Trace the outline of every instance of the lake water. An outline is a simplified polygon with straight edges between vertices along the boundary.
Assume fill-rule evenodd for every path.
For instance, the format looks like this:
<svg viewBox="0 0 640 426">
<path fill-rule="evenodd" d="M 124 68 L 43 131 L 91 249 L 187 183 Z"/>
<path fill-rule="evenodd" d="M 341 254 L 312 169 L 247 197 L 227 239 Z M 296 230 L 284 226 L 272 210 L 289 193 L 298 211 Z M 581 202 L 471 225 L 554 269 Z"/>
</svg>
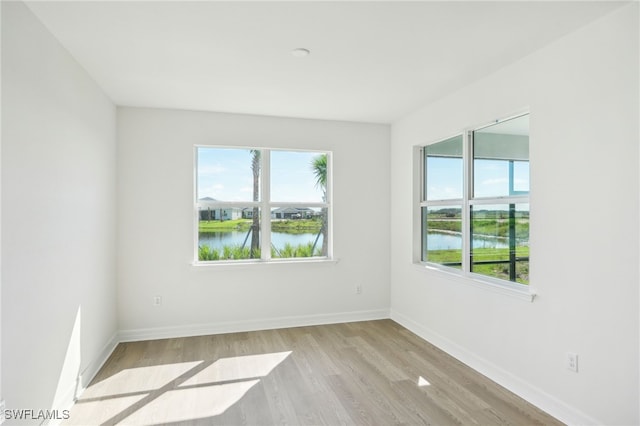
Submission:
<svg viewBox="0 0 640 426">
<path fill-rule="evenodd" d="M 462 247 L 462 238 L 461 234 L 436 232 L 428 232 L 428 250 L 460 250 Z M 473 240 L 473 248 L 508 248 L 508 242 L 507 238 L 489 237 L 480 237 L 476 236 Z"/>
<path fill-rule="evenodd" d="M 237 245 L 241 246 L 247 236 L 247 231 L 234 231 L 230 232 L 224 232 L 202 233 L 199 236 L 199 246 L 206 245 L 214 249 L 219 249 L 226 245 L 228 246 Z M 295 234 L 276 232 L 271 232 L 271 241 L 273 246 L 279 249 L 283 248 L 287 242 L 293 246 L 296 246 L 314 242 L 318 234 L 312 233 Z M 321 249 L 323 238 L 321 234 L 316 247 Z M 251 235 L 247 240 L 246 247 L 250 247 L 251 241 Z"/>
<path fill-rule="evenodd" d="M 199 235 L 199 245 L 206 245 L 212 248 L 219 249 L 226 245 L 242 245 L 247 235 L 247 231 L 234 231 L 230 232 L 224 232 L 204 233 Z M 434 232 L 430 232 L 428 240 L 428 250 L 462 249 L 462 238 L 460 234 Z M 295 246 L 314 242 L 318 234 L 312 233 L 294 234 L 277 232 L 273 232 L 271 237 L 273 246 L 279 249 L 283 248 L 287 242 L 293 246 Z M 473 248 L 508 248 L 508 240 L 505 238 L 483 237 L 475 237 L 473 243 Z M 322 234 L 318 240 L 317 247 L 322 247 Z M 245 247 L 249 247 L 251 242 L 250 235 Z"/>
</svg>

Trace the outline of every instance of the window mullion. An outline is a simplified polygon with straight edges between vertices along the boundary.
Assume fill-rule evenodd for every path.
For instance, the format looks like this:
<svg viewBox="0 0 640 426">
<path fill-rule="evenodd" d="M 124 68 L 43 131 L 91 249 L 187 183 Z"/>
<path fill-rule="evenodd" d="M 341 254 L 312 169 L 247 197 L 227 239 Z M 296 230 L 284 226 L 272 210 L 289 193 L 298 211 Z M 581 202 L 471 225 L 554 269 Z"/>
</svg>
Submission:
<svg viewBox="0 0 640 426">
<path fill-rule="evenodd" d="M 467 275 L 470 271 L 471 263 L 470 259 L 471 251 L 471 243 L 470 202 L 472 195 L 473 188 L 473 162 L 472 141 L 473 135 L 471 131 L 464 134 L 463 149 L 463 197 L 461 217 L 462 223 L 461 227 L 462 237 L 462 272 Z"/>
<path fill-rule="evenodd" d="M 261 168 L 262 172 L 261 177 L 261 246 L 261 260 L 271 260 L 271 230 L 270 179 L 270 150 L 264 148 L 261 152 Z"/>
<path fill-rule="evenodd" d="M 331 153 L 326 153 L 328 159 L 326 175 L 327 175 L 324 201 L 327 205 L 325 209 L 325 213 L 327 216 L 325 220 L 327 227 L 325 235 L 327 239 L 327 251 L 326 256 L 333 259 L 333 186 L 332 180 L 333 172 L 333 159 Z"/>
<path fill-rule="evenodd" d="M 464 199 L 452 199 L 448 200 L 435 200 L 423 201 L 418 204 L 422 207 L 431 206 L 440 206 L 461 205 L 464 203 Z"/>
<path fill-rule="evenodd" d="M 512 196 L 510 197 L 495 197 L 491 198 L 489 197 L 485 198 L 471 199 L 469 201 L 470 205 L 487 205 L 502 204 L 506 204 L 515 203 L 513 204 L 529 203 L 529 196 Z"/>
<path fill-rule="evenodd" d="M 420 195 L 419 200 L 423 206 L 427 199 L 426 194 L 426 184 L 425 180 L 426 174 L 426 166 L 425 151 L 424 147 L 419 148 L 420 162 Z"/>
<path fill-rule="evenodd" d="M 199 226 L 200 216 L 198 200 L 199 186 L 198 172 L 199 166 L 199 153 L 198 148 L 194 145 L 193 157 L 194 155 L 193 185 L 194 191 L 193 195 L 194 203 L 194 209 L 193 216 L 194 220 L 193 229 L 193 236 L 195 243 L 193 249 L 193 257 L 197 262 L 199 259 Z"/>
</svg>

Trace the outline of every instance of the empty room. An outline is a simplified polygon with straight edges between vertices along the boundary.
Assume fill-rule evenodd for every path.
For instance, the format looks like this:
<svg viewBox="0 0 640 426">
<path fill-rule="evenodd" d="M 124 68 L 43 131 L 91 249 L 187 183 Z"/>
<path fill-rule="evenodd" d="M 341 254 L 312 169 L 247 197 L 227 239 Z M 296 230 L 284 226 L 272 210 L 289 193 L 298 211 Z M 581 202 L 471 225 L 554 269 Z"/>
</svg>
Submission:
<svg viewBox="0 0 640 426">
<path fill-rule="evenodd" d="M 640 425 L 640 9 L 638 1 L 1 1 L 0 416 L 7 425 L 236 425 L 305 424 L 314 425 L 513 424 Z"/>
</svg>

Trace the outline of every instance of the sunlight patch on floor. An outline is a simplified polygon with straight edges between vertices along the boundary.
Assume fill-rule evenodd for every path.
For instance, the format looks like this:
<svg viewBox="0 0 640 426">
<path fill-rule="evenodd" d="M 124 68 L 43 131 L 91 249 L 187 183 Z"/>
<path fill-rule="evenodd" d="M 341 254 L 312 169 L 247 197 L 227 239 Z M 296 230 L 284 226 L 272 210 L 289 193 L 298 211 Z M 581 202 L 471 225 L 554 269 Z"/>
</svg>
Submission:
<svg viewBox="0 0 640 426">
<path fill-rule="evenodd" d="M 149 392 L 160 388 L 166 385 L 205 361 L 200 361 L 166 364 L 152 366 L 127 369 L 123 370 L 112 376 L 87 388 L 79 401 L 95 398 L 102 398 L 108 396 L 121 394 L 123 390 L 127 393 Z"/>
<path fill-rule="evenodd" d="M 206 383 L 212 383 L 243 380 L 263 377 L 267 375 L 278 365 L 291 354 L 291 351 L 285 352 L 222 358 L 217 360 L 212 364 L 183 383 L 180 387 L 186 387 Z"/>
<path fill-rule="evenodd" d="M 129 425 L 147 425 L 207 418 L 220 415 L 243 398 L 245 394 L 288 357 L 292 351 L 222 358 L 215 361 L 198 361 L 158 365 L 125 369 L 89 387 L 75 405 L 70 419 L 64 424 L 74 424 L 74 418 L 78 420 L 75 424 L 82 424 L 82 419 L 86 420 L 90 419 L 92 424 L 98 424 L 115 421 Z"/>
<path fill-rule="evenodd" d="M 70 418 L 64 421 L 62 425 L 72 425 L 87 426 L 87 420 L 96 425 L 102 424 L 149 395 L 145 393 L 137 395 L 110 398 L 103 400 L 89 401 L 77 403 L 74 406 Z"/>
<path fill-rule="evenodd" d="M 429 382 L 421 376 L 419 376 L 418 381 L 418 385 L 419 387 L 430 386 L 430 382 Z"/>
<path fill-rule="evenodd" d="M 164 393 L 122 421 L 121 425 L 153 425 L 206 418 L 222 414 L 230 407 L 241 399 L 259 380 L 254 380 L 206 386 L 199 386 L 185 389 L 179 388 Z"/>
</svg>

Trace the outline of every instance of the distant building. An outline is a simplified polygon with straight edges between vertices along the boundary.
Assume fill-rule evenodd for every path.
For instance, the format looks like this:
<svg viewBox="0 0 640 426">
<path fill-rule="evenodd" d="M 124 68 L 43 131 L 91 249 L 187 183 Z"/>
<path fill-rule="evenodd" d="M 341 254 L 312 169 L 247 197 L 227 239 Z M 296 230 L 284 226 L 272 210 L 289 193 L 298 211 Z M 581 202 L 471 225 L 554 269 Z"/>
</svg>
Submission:
<svg viewBox="0 0 640 426">
<path fill-rule="evenodd" d="M 253 218 L 253 214 L 254 208 L 250 207 L 242 209 L 242 217 L 246 219 L 251 219 Z"/>
<path fill-rule="evenodd" d="M 200 204 L 199 211 L 199 220 L 218 220 L 222 221 L 239 219 L 243 217 L 243 209 L 237 207 L 215 208 L 206 205 L 209 203 L 213 203 L 219 200 L 210 197 L 206 197 L 199 199 Z"/>
<path fill-rule="evenodd" d="M 252 219 L 254 210 L 252 207 L 241 208 L 239 207 L 223 207 L 225 208 L 216 207 L 219 200 L 209 197 L 199 198 L 199 220 L 221 220 L 219 221 L 242 219 Z M 309 219 L 321 214 L 311 208 L 303 207 L 284 207 L 271 210 L 271 219 Z"/>
<path fill-rule="evenodd" d="M 280 208 L 274 209 L 271 213 L 271 217 L 274 219 L 305 219 L 312 218 L 316 212 L 309 208 L 303 207 L 295 208 L 297 207 L 286 207 L 284 208 Z"/>
</svg>

